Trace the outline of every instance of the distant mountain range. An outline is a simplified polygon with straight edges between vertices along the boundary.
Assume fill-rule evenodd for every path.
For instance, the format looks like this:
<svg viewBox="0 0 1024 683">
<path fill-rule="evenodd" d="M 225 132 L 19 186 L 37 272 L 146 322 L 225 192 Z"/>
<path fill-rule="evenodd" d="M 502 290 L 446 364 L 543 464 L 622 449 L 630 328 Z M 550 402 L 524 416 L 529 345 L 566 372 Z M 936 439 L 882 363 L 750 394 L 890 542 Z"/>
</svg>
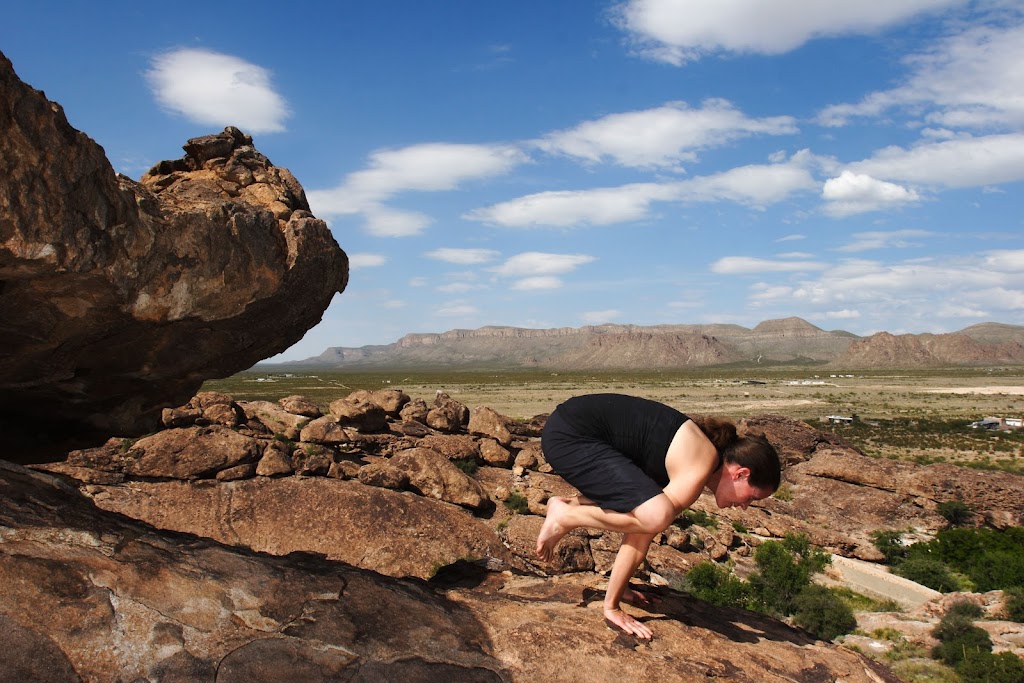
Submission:
<svg viewBox="0 0 1024 683">
<path fill-rule="evenodd" d="M 353 348 L 331 347 L 315 358 L 276 364 L 260 364 L 257 368 L 373 369 L 378 368 L 547 369 L 560 371 L 670 369 L 723 365 L 787 365 L 812 364 L 840 368 L 898 368 L 1007 365 L 1024 365 L 1024 326 L 990 323 L 977 324 L 953 333 L 892 335 L 884 331 L 864 338 L 845 331 L 826 331 L 798 317 L 763 321 L 752 329 L 732 324 L 694 324 L 643 326 L 613 324 L 575 328 L 534 329 L 490 326 L 472 330 L 458 329 L 436 334 L 408 334 L 392 344 Z"/>
</svg>

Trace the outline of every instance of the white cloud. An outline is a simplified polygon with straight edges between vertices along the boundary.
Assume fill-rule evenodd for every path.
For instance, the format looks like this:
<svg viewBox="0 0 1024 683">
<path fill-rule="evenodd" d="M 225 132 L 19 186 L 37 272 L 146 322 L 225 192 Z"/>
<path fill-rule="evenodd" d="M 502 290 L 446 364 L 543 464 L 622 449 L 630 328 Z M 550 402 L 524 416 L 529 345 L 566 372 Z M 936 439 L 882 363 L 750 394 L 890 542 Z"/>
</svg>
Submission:
<svg viewBox="0 0 1024 683">
<path fill-rule="evenodd" d="M 495 250 L 476 248 L 439 248 L 426 253 L 425 256 L 429 258 L 455 264 L 468 265 L 484 263 L 491 261 L 500 254 Z"/>
<path fill-rule="evenodd" d="M 584 323 L 589 324 L 598 324 L 609 323 L 622 316 L 622 311 L 614 309 L 607 309 L 609 310 L 587 312 L 583 313 L 581 317 Z"/>
<path fill-rule="evenodd" d="M 853 234 L 855 241 L 836 250 L 842 252 L 856 252 L 881 249 L 906 248 L 920 245 L 906 240 L 910 238 L 929 237 L 932 233 L 926 230 L 909 230 L 885 231 L 875 231 L 861 232 Z"/>
<path fill-rule="evenodd" d="M 825 263 L 807 260 L 779 260 L 751 257 L 724 257 L 714 262 L 710 267 L 713 272 L 721 274 L 746 274 L 772 272 L 783 272 L 821 270 L 827 267 Z"/>
<path fill-rule="evenodd" d="M 793 117 L 783 116 L 755 119 L 749 118 L 724 99 L 709 99 L 696 109 L 683 102 L 670 102 L 658 108 L 614 114 L 595 120 L 585 122 L 571 129 L 552 133 L 536 143 L 544 151 L 563 154 L 591 162 L 611 161 L 628 167 L 651 168 L 678 168 L 679 162 L 694 161 L 697 150 L 725 145 L 740 138 L 758 134 L 780 135 L 797 133 Z"/>
<path fill-rule="evenodd" d="M 415 287 L 413 288 L 423 287 L 427 286 L 428 282 L 426 278 L 420 277 L 415 277 L 410 279 L 408 283 L 408 287 Z"/>
<path fill-rule="evenodd" d="M 638 183 L 616 187 L 574 191 L 551 191 L 529 195 L 469 212 L 463 218 L 509 227 L 571 227 L 585 225 L 606 225 L 643 220 L 649 216 L 651 204 L 661 201 L 702 202 L 731 201 L 760 208 L 783 200 L 797 192 L 814 190 L 820 185 L 806 167 L 821 161 L 803 150 L 784 163 L 738 167 L 716 174 L 667 183 Z"/>
<path fill-rule="evenodd" d="M 655 59 L 677 65 L 694 60 L 705 54 L 723 51 L 743 53 L 780 54 L 796 48 L 816 37 L 872 33 L 907 21 L 918 15 L 963 3 L 967 0 L 864 0 L 854 3 L 837 3 L 818 0 L 729 0 L 630 0 L 617 6 L 612 13 L 617 24 L 628 33 L 641 53 Z"/>
<path fill-rule="evenodd" d="M 271 133 L 285 130 L 284 121 L 290 114 L 286 101 L 272 88 L 269 70 L 234 56 L 201 49 L 176 49 L 154 56 L 145 76 L 154 95 L 160 105 L 197 123 L 224 127 L 233 125 L 249 133 Z"/>
<path fill-rule="evenodd" d="M 825 182 L 822 191 L 822 196 L 826 201 L 825 211 L 832 216 L 841 217 L 898 206 L 919 201 L 920 197 L 918 193 L 897 184 L 879 180 L 868 175 L 855 173 L 845 169 L 840 175 Z"/>
<path fill-rule="evenodd" d="M 366 253 L 357 253 L 353 254 L 349 254 L 349 265 L 352 270 L 364 268 L 383 266 L 389 259 L 385 256 L 380 254 Z"/>
<path fill-rule="evenodd" d="M 861 317 L 861 313 L 859 311 L 850 309 L 842 309 L 844 310 L 828 311 L 823 314 L 826 319 L 833 319 L 844 320 L 857 319 Z"/>
<path fill-rule="evenodd" d="M 890 263 L 868 260 L 847 260 L 822 269 L 818 276 L 778 286 L 761 283 L 751 289 L 751 300 L 759 305 L 776 302 L 788 308 L 821 309 L 820 315 L 828 316 L 844 311 L 870 312 L 870 320 L 882 329 L 934 329 L 939 318 L 953 319 L 948 326 L 964 323 L 956 318 L 1016 318 L 1024 307 L 1024 249 L 1006 252 L 985 252 L 942 259 L 912 260 Z"/>
<path fill-rule="evenodd" d="M 365 221 L 364 226 L 368 233 L 380 237 L 405 237 L 419 234 L 434 221 L 423 213 L 397 210 L 381 206 L 373 206 L 372 208 L 368 208 L 364 214 Z"/>
<path fill-rule="evenodd" d="M 445 305 L 435 311 L 436 315 L 447 317 L 471 316 L 479 313 L 479 309 L 470 304 L 462 302 L 454 302 Z"/>
<path fill-rule="evenodd" d="M 776 242 L 796 241 L 803 240 L 807 238 L 807 236 L 802 234 L 790 234 L 777 239 Z"/>
<path fill-rule="evenodd" d="M 582 254 L 558 254 L 538 252 L 524 252 L 508 259 L 500 266 L 493 269 L 498 275 L 517 277 L 526 277 L 564 274 L 573 271 L 579 266 L 595 261 L 595 257 Z"/>
<path fill-rule="evenodd" d="M 457 294 L 464 293 L 475 290 L 479 288 L 477 285 L 461 282 L 457 282 L 439 286 L 435 290 L 442 292 L 452 294 Z"/>
<path fill-rule="evenodd" d="M 728 200 L 757 207 L 762 207 L 785 200 L 796 192 L 813 190 L 819 185 L 805 165 L 811 160 L 809 156 L 798 153 L 789 162 L 775 164 L 742 166 L 717 174 L 681 181 L 676 185 L 678 192 L 677 197 L 684 201 L 713 201 Z"/>
<path fill-rule="evenodd" d="M 908 57 L 905 62 L 911 72 L 905 83 L 894 89 L 871 93 L 858 103 L 833 105 L 822 110 L 818 120 L 825 125 L 844 126 L 852 117 L 876 117 L 893 108 L 906 107 L 925 110 L 925 121 L 948 128 L 987 128 L 995 126 L 1019 126 L 1024 123 L 1024 71 L 1019 66 L 1024 60 L 1024 22 L 1006 26 L 977 26 L 933 43 L 928 51 Z M 944 136 L 948 132 L 934 131 Z"/>
<path fill-rule="evenodd" d="M 656 200 L 668 200 L 676 194 L 669 184 L 642 183 L 618 187 L 576 191 L 550 191 L 529 195 L 468 212 L 464 218 L 507 227 L 534 227 L 543 226 L 566 227 L 582 225 L 606 225 L 641 220 L 647 216 L 650 204 Z"/>
<path fill-rule="evenodd" d="M 907 149 L 896 146 L 884 148 L 868 159 L 850 164 L 846 167 L 852 172 L 889 180 L 950 188 L 973 187 L 1024 180 L 1024 133 L 954 139 L 923 144 Z"/>
<path fill-rule="evenodd" d="M 383 205 L 387 200 L 398 194 L 409 191 L 426 192 L 452 191 L 458 189 L 465 183 L 502 175 L 528 159 L 523 152 L 510 145 L 482 145 L 443 143 L 426 143 L 393 150 L 379 150 L 370 155 L 367 168 L 351 173 L 336 188 L 307 191 L 307 198 L 314 213 L 321 217 L 360 214 L 365 215 L 367 231 L 378 236 L 402 237 L 418 234 L 433 221 L 422 213 L 397 210 Z"/>
<path fill-rule="evenodd" d="M 525 278 L 516 282 L 512 285 L 512 289 L 516 290 L 531 291 L 538 290 L 557 289 L 563 286 L 563 282 L 560 278 L 553 276 L 535 276 Z"/>
</svg>

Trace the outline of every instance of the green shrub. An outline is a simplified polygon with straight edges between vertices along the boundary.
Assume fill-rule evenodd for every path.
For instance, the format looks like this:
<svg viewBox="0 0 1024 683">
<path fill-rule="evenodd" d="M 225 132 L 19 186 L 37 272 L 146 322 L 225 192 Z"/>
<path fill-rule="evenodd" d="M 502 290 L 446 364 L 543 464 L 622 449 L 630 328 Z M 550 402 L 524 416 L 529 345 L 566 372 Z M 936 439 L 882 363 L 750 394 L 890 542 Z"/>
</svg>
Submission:
<svg viewBox="0 0 1024 683">
<path fill-rule="evenodd" d="M 760 571 L 750 576 L 750 582 L 755 608 L 765 613 L 787 615 L 793 613 L 795 597 L 809 584 L 812 575 L 823 570 L 830 560 L 827 554 L 811 545 L 807 536 L 802 534 L 787 534 L 782 542 L 768 540 L 756 549 L 754 559 Z"/>
<path fill-rule="evenodd" d="M 794 623 L 812 633 L 820 639 L 830 641 L 841 635 L 849 633 L 856 628 L 857 622 L 849 606 L 825 587 L 813 584 L 805 587 L 794 599 Z"/>
<path fill-rule="evenodd" d="M 974 625 L 970 617 L 954 614 L 946 614 L 933 631 L 933 635 L 942 642 L 931 651 L 933 658 L 938 659 L 951 666 L 955 666 L 967 657 L 982 652 L 990 653 L 992 649 L 992 642 L 987 632 Z"/>
<path fill-rule="evenodd" d="M 909 558 L 898 565 L 893 569 L 894 573 L 905 578 L 941 592 L 949 592 L 958 590 L 961 586 L 948 567 L 941 561 L 923 558 Z"/>
<path fill-rule="evenodd" d="M 914 544 L 909 550 L 909 559 L 922 558 L 940 561 L 953 570 L 961 572 L 970 578 L 978 592 L 1024 586 L 1024 528 L 1014 527 L 1005 530 L 952 528 L 940 531 L 931 542 Z"/>
<path fill-rule="evenodd" d="M 904 683 L 963 683 L 962 679 L 951 669 L 937 662 L 917 659 L 907 659 L 893 664 L 892 670 Z"/>
<path fill-rule="evenodd" d="M 515 513 L 521 514 L 525 514 L 529 512 L 529 502 L 527 498 L 520 493 L 513 491 L 503 503 L 508 509 Z"/>
<path fill-rule="evenodd" d="M 684 511 L 684 519 L 690 524 L 692 524 L 706 528 L 717 529 L 717 520 L 703 511 L 688 509 Z"/>
<path fill-rule="evenodd" d="M 733 575 L 727 570 L 718 566 L 711 562 L 701 562 L 693 567 L 686 575 L 682 587 L 693 596 L 716 605 L 741 608 L 748 607 L 750 590 L 747 584 Z"/>
<path fill-rule="evenodd" d="M 966 600 L 961 600 L 952 604 L 947 611 L 946 616 L 961 616 L 973 619 L 979 619 L 983 617 L 984 611 L 980 605 Z"/>
<path fill-rule="evenodd" d="M 880 530 L 872 533 L 871 538 L 876 548 L 883 554 L 885 563 L 891 565 L 897 564 L 907 557 L 909 550 L 902 542 L 902 532 L 891 530 Z"/>
<path fill-rule="evenodd" d="M 471 476 L 476 473 L 479 468 L 478 463 L 474 460 L 460 459 L 462 460 L 452 460 L 453 464 L 464 473 Z"/>
<path fill-rule="evenodd" d="M 787 502 L 792 501 L 793 497 L 792 489 L 788 483 L 783 482 L 771 496 L 781 501 Z"/>
<path fill-rule="evenodd" d="M 748 529 L 741 522 L 737 521 L 733 521 L 732 524 L 733 529 L 738 533 L 743 534 L 748 533 Z"/>
<path fill-rule="evenodd" d="M 1005 616 L 1008 620 L 1018 622 L 1024 623 L 1024 588 L 1017 587 L 1005 590 Z"/>
<path fill-rule="evenodd" d="M 989 652 L 970 653 L 959 662 L 955 668 L 963 681 L 973 683 L 1021 683 L 1024 679 L 1024 661 L 1009 651 L 996 654 Z"/>
<path fill-rule="evenodd" d="M 938 504 L 938 513 L 952 526 L 961 526 L 971 521 L 973 514 L 969 506 L 961 501 L 949 501 Z"/>
</svg>

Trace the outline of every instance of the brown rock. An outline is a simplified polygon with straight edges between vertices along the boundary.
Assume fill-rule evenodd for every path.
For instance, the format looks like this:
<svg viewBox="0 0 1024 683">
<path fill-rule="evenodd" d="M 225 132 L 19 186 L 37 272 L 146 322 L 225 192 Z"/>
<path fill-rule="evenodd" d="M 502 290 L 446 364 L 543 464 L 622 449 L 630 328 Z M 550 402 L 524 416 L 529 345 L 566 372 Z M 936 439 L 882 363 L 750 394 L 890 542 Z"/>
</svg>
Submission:
<svg viewBox="0 0 1024 683">
<path fill-rule="evenodd" d="M 440 431 L 451 432 L 460 432 L 469 420 L 469 411 L 466 406 L 442 392 L 438 392 L 433 405 L 428 412 L 425 421 L 427 425 Z"/>
<path fill-rule="evenodd" d="M 379 407 L 389 416 L 395 418 L 399 416 L 404 406 L 410 402 L 410 397 L 399 389 L 384 389 L 380 390 L 362 390 L 354 392 L 347 397 L 350 401 L 370 403 Z"/>
<path fill-rule="evenodd" d="M 241 410 L 235 404 L 214 404 L 203 409 L 202 417 L 207 423 L 214 424 L 218 424 L 229 427 L 233 427 L 239 425 L 245 417 Z"/>
<path fill-rule="evenodd" d="M 234 129 L 188 142 L 184 159 L 159 164 L 137 183 L 114 172 L 99 145 L 69 125 L 60 106 L 19 80 L 6 56 L 0 60 L 0 153 L 0 210 L 5 224 L 0 243 L 0 319 L 4 319 L 4 356 L 0 364 L 0 412 L 5 433 L 23 435 L 40 449 L 65 437 L 90 445 L 110 434 L 142 434 L 158 425 L 163 407 L 183 405 L 207 378 L 229 376 L 291 346 L 318 321 L 335 293 L 347 284 L 347 259 L 324 222 L 312 217 L 300 184 L 254 149 L 251 138 Z M 221 188 L 230 167 L 244 165 L 291 210 L 277 218 L 261 195 L 243 192 L 233 197 Z M 219 156 L 206 159 L 204 150 L 215 147 Z"/>
<path fill-rule="evenodd" d="M 294 470 L 292 464 L 290 447 L 281 441 L 273 440 L 268 443 L 256 469 L 256 475 L 267 477 L 292 474 Z"/>
<path fill-rule="evenodd" d="M 366 402 L 351 400 L 347 398 L 334 401 L 330 404 L 330 413 L 337 418 L 338 424 L 344 427 L 351 427 L 362 433 L 370 433 L 386 431 L 387 427 L 386 415 L 383 409 L 375 404 Z"/>
<path fill-rule="evenodd" d="M 478 441 L 471 436 L 465 435 L 433 434 L 424 437 L 418 445 L 432 450 L 451 460 L 476 460 L 480 452 Z"/>
<path fill-rule="evenodd" d="M 410 422 L 417 422 L 426 424 L 430 408 L 423 399 L 413 399 L 401 409 L 400 416 L 403 421 Z"/>
<path fill-rule="evenodd" d="M 510 467 L 513 461 L 512 455 L 510 451 L 502 446 L 496 440 L 484 438 L 480 440 L 479 447 L 481 459 L 487 464 L 492 466 L 505 468 Z"/>
<path fill-rule="evenodd" d="M 425 496 L 475 510 L 491 508 L 492 504 L 482 486 L 463 472 L 449 460 L 430 449 L 422 448 L 413 448 L 399 453 L 390 459 L 390 464 L 408 474 L 408 485 Z"/>
<path fill-rule="evenodd" d="M 405 471 L 386 463 L 371 463 L 360 468 L 357 475 L 358 480 L 363 484 L 370 486 L 398 490 L 404 489 L 409 483 L 409 476 Z"/>
<path fill-rule="evenodd" d="M 543 518 L 533 515 L 512 515 L 502 533 L 512 553 L 549 574 L 554 574 L 594 570 L 594 559 L 590 552 L 589 542 L 585 532 L 581 530 L 570 531 L 556 546 L 554 555 L 551 561 L 542 561 L 536 558 L 535 549 L 537 536 L 543 523 Z"/>
<path fill-rule="evenodd" d="M 202 417 L 202 412 L 200 409 L 185 407 L 177 408 L 163 408 L 161 415 L 161 422 L 165 428 L 187 427 L 192 426 Z"/>
<path fill-rule="evenodd" d="M 507 426 L 512 420 L 487 407 L 478 407 L 471 412 L 467 429 L 472 435 L 483 436 L 492 438 L 504 446 L 509 446 L 512 442 L 512 435 Z"/>
<path fill-rule="evenodd" d="M 239 405 L 247 418 L 256 420 L 265 426 L 270 434 L 280 434 L 291 428 L 300 429 L 310 420 L 304 416 L 292 414 L 276 403 L 265 401 L 239 401 Z"/>
<path fill-rule="evenodd" d="M 317 418 L 321 417 L 322 413 L 318 405 L 304 396 L 294 395 L 279 399 L 278 403 L 288 412 L 293 414 L 311 418 Z"/>
<path fill-rule="evenodd" d="M 256 464 L 252 463 L 246 463 L 217 472 L 216 477 L 217 481 L 233 481 L 250 478 L 256 475 Z"/>
<path fill-rule="evenodd" d="M 328 445 L 349 444 L 353 439 L 353 435 L 338 424 L 338 418 L 330 415 L 317 418 L 312 420 L 301 429 L 300 436 L 300 441 Z"/>
<path fill-rule="evenodd" d="M 127 475 L 160 478 L 193 479 L 213 476 L 219 471 L 245 463 L 256 462 L 262 453 L 262 445 L 256 440 L 220 426 L 209 426 L 165 430 L 136 441 L 124 457 L 121 470 Z"/>
</svg>

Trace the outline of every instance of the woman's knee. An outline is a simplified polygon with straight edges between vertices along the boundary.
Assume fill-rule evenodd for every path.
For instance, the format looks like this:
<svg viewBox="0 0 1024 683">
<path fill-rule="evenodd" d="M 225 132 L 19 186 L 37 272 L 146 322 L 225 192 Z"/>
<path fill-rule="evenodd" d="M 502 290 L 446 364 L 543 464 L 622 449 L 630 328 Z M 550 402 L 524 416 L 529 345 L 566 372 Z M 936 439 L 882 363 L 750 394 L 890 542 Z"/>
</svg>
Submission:
<svg viewBox="0 0 1024 683">
<path fill-rule="evenodd" d="M 663 531 L 671 524 L 675 517 L 675 513 L 671 502 L 662 494 L 638 506 L 632 513 L 641 527 L 637 530 L 642 533 L 654 535 Z"/>
</svg>

